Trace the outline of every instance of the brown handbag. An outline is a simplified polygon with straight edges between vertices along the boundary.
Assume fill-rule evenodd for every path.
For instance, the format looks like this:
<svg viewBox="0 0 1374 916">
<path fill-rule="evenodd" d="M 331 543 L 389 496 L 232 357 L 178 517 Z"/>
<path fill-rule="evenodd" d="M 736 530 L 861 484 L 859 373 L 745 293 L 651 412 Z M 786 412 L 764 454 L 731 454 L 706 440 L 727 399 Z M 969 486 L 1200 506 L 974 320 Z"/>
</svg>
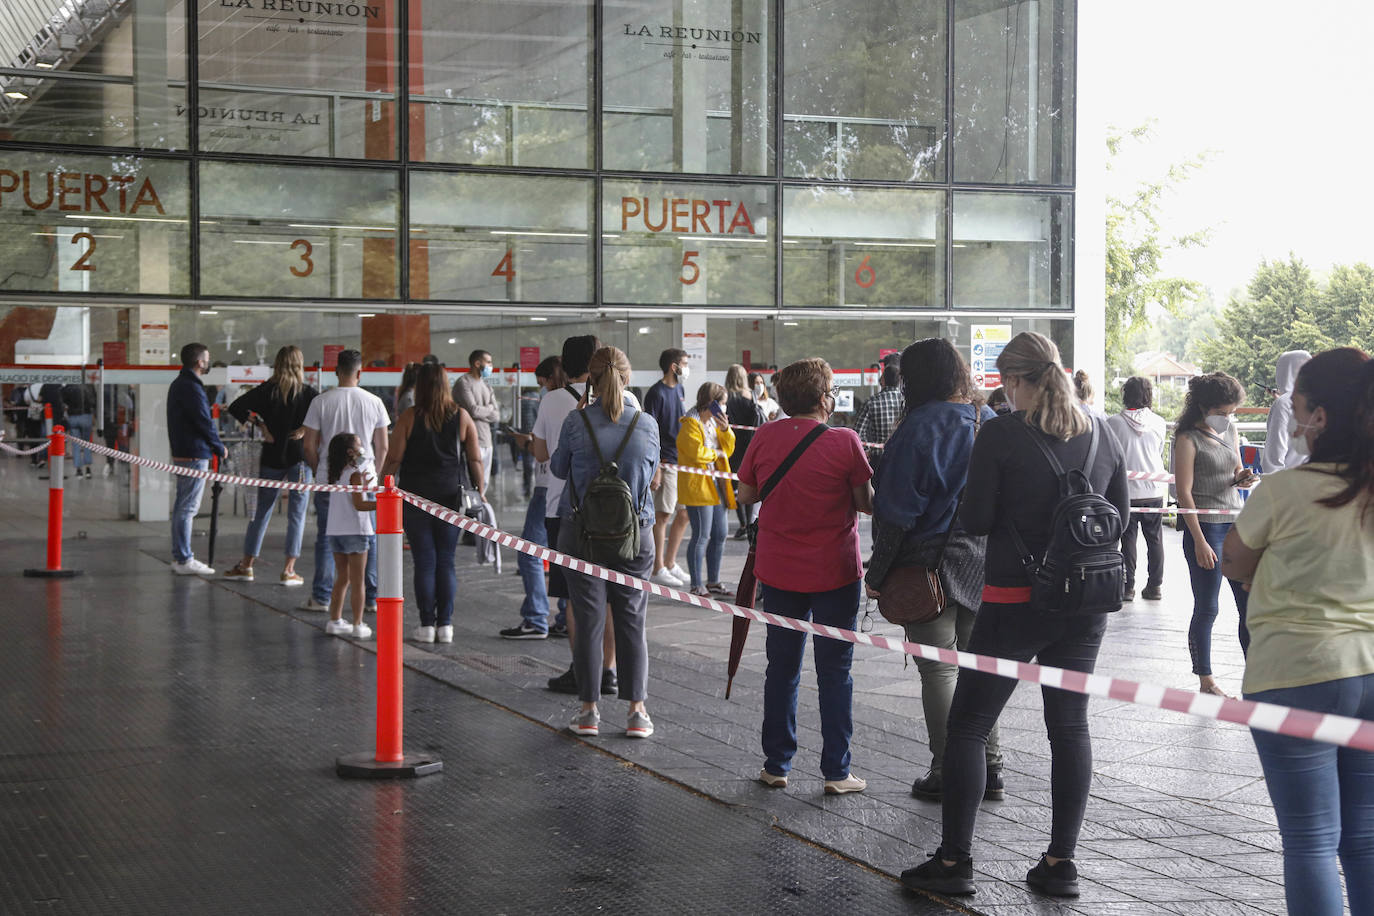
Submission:
<svg viewBox="0 0 1374 916">
<path fill-rule="evenodd" d="M 939 576 L 939 569 L 958 521 L 958 516 L 965 490 L 961 490 L 955 504 L 954 515 L 932 566 L 914 565 L 898 567 L 890 570 L 882 585 L 878 600 L 879 612 L 888 622 L 902 626 L 925 624 L 937 619 L 943 612 L 946 605 L 946 597 Z M 974 438 L 981 428 L 981 406 L 975 404 Z"/>
<path fill-rule="evenodd" d="M 933 568 L 913 565 L 892 569 L 884 580 L 878 603 L 880 614 L 891 623 L 903 626 L 928 623 L 938 618 L 943 612 L 946 602 L 937 567 Z"/>
</svg>

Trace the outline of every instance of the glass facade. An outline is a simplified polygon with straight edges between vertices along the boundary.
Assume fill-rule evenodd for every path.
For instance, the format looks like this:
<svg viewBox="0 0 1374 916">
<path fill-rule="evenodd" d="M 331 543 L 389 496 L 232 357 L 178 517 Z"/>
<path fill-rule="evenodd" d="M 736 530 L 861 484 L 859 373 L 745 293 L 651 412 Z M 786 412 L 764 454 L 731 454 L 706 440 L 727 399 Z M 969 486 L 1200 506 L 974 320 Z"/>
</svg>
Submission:
<svg viewBox="0 0 1374 916">
<path fill-rule="evenodd" d="M 0 302 L 66 295 L 104 306 L 129 296 L 192 310 L 277 303 L 307 311 L 388 310 L 432 315 L 513 305 L 527 312 L 679 314 L 702 309 L 722 330 L 755 315 L 777 334 L 753 347 L 778 362 L 815 310 L 829 321 L 901 312 L 1073 314 L 1075 0 L 449 0 L 120 0 L 32 0 L 0 20 L 0 241 L 8 255 L 0 280 Z"/>
</svg>

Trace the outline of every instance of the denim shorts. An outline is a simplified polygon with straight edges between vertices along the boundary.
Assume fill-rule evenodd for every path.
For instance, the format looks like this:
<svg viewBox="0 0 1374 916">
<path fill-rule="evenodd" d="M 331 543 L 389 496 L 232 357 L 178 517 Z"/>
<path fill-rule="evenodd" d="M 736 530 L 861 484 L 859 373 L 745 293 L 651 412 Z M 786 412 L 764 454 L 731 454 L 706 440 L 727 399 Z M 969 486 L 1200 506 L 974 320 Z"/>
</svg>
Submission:
<svg viewBox="0 0 1374 916">
<path fill-rule="evenodd" d="M 365 554 L 369 552 L 370 546 L 375 536 L 361 535 L 329 535 L 328 540 L 331 552 L 337 554 Z"/>
</svg>

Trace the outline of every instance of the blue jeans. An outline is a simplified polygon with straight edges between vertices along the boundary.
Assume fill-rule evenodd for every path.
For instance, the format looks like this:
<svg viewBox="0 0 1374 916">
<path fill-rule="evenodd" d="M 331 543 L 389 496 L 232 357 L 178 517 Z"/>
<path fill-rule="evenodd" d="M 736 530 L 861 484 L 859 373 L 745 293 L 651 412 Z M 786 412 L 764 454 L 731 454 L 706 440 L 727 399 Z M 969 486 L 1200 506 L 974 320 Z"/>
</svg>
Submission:
<svg viewBox="0 0 1374 916">
<path fill-rule="evenodd" d="M 687 556 L 691 587 L 698 588 L 703 585 L 702 570 L 704 557 L 706 577 L 705 582 L 720 583 L 720 568 L 727 529 L 726 509 L 722 504 L 706 506 L 686 506 L 691 527 L 691 535 L 688 546 Z"/>
<path fill-rule="evenodd" d="M 406 503 L 403 507 L 403 526 L 409 545 L 414 568 L 414 590 L 421 626 L 449 626 L 451 622 L 457 586 L 455 555 L 460 533 L 458 528 Z"/>
<path fill-rule="evenodd" d="M 172 554 L 175 562 L 184 563 L 193 557 L 192 543 L 192 522 L 200 506 L 206 480 L 199 478 L 175 475 L 175 498 L 171 516 Z M 208 459 L 172 459 L 175 466 L 207 471 L 209 464 Z"/>
<path fill-rule="evenodd" d="M 1224 539 L 1233 526 L 1231 522 L 1210 523 L 1204 521 L 1199 523 L 1205 539 L 1218 558 L 1212 570 L 1203 569 L 1197 564 L 1195 542 L 1190 529 L 1185 529 L 1183 541 L 1184 556 L 1188 566 L 1194 598 L 1194 605 L 1188 639 L 1194 674 L 1201 676 L 1211 676 L 1211 643 L 1213 626 L 1219 610 L 1219 595 L 1223 579 L 1220 560 Z M 1239 582 L 1229 580 L 1239 617 L 1239 641 L 1243 652 L 1248 651 L 1249 635 L 1246 620 L 1248 593 Z"/>
<path fill-rule="evenodd" d="M 526 625 L 542 631 L 548 631 L 548 599 L 542 559 L 522 553 L 517 553 L 518 570 L 523 582 L 525 596 L 520 609 L 522 620 Z M 545 515 L 547 487 L 535 487 L 532 493 L 525 516 L 521 535 L 522 539 L 547 547 L 547 533 L 544 519 Z"/>
<path fill-rule="evenodd" d="M 769 626 L 766 639 L 767 664 L 764 691 L 764 716 L 762 728 L 762 749 L 765 756 L 765 769 L 776 775 L 787 775 L 797 748 L 796 721 L 797 696 L 807 634 Z M 850 673 L 854 645 L 830 638 L 816 638 L 813 642 L 822 738 L 821 770 L 825 780 L 842 780 L 850 774 L 853 682 Z M 827 592 L 801 593 L 761 585 L 764 610 L 773 614 L 811 620 L 822 625 L 853 629 L 857 615 L 862 582 L 858 581 Z"/>
<path fill-rule="evenodd" d="M 1343 910 L 1337 859 L 1343 864 L 1350 911 L 1355 916 L 1374 914 L 1374 753 L 1260 731 L 1252 731 L 1282 838 L 1286 896 L 1289 912 L 1325 916 L 1340 916 Z M 1248 699 L 1367 719 L 1374 718 L 1374 674 L 1247 694 Z"/>
<path fill-rule="evenodd" d="M 334 580 L 334 568 L 333 555 L 326 536 L 330 494 L 326 492 L 315 492 L 314 498 L 317 526 L 317 534 L 314 550 L 314 565 L 311 596 L 317 602 L 325 605 L 329 602 Z M 365 584 L 365 604 L 370 605 L 375 603 L 377 591 L 377 556 L 375 550 L 369 550 L 366 563 Z"/>
<path fill-rule="evenodd" d="M 67 428 L 72 437 L 90 442 L 93 429 L 93 416 L 89 414 L 69 414 Z M 78 446 L 73 446 L 66 451 L 72 456 L 74 469 L 79 472 L 81 468 L 88 466 L 92 463 L 92 453 L 88 449 Z"/>
<path fill-rule="evenodd" d="M 259 487 L 255 515 L 248 525 L 244 542 L 244 556 L 257 557 L 260 553 L 266 530 L 270 522 L 280 490 L 273 488 Z M 307 491 L 292 490 L 288 492 L 287 534 L 285 556 L 289 558 L 300 557 L 308 498 Z M 259 467 L 259 476 L 263 479 L 310 483 L 313 475 L 302 461 L 287 469 L 280 469 L 263 466 Z"/>
</svg>

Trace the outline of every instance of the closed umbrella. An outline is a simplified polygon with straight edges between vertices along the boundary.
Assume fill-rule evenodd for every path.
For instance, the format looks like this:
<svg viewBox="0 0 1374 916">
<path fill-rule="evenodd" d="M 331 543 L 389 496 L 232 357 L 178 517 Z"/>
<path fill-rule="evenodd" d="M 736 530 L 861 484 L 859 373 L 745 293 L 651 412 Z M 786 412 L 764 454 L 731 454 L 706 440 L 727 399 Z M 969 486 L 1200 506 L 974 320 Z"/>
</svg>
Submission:
<svg viewBox="0 0 1374 916">
<path fill-rule="evenodd" d="M 213 567 L 215 554 L 215 546 L 217 534 L 220 496 L 224 487 L 219 480 L 214 480 L 211 487 L 211 514 L 207 550 L 207 564 Z M 211 462 L 212 471 L 218 472 L 220 465 L 219 456 L 214 456 Z"/>
<path fill-rule="evenodd" d="M 732 632 L 727 665 L 727 683 L 725 698 L 729 700 L 734 677 L 738 670 L 750 627 L 750 619 L 742 617 L 734 617 L 732 624 Z M 751 608 L 755 606 L 757 594 L 757 580 L 754 573 L 755 559 L 755 551 L 751 538 L 751 545 L 740 578 L 735 601 L 736 605 Z"/>
</svg>

